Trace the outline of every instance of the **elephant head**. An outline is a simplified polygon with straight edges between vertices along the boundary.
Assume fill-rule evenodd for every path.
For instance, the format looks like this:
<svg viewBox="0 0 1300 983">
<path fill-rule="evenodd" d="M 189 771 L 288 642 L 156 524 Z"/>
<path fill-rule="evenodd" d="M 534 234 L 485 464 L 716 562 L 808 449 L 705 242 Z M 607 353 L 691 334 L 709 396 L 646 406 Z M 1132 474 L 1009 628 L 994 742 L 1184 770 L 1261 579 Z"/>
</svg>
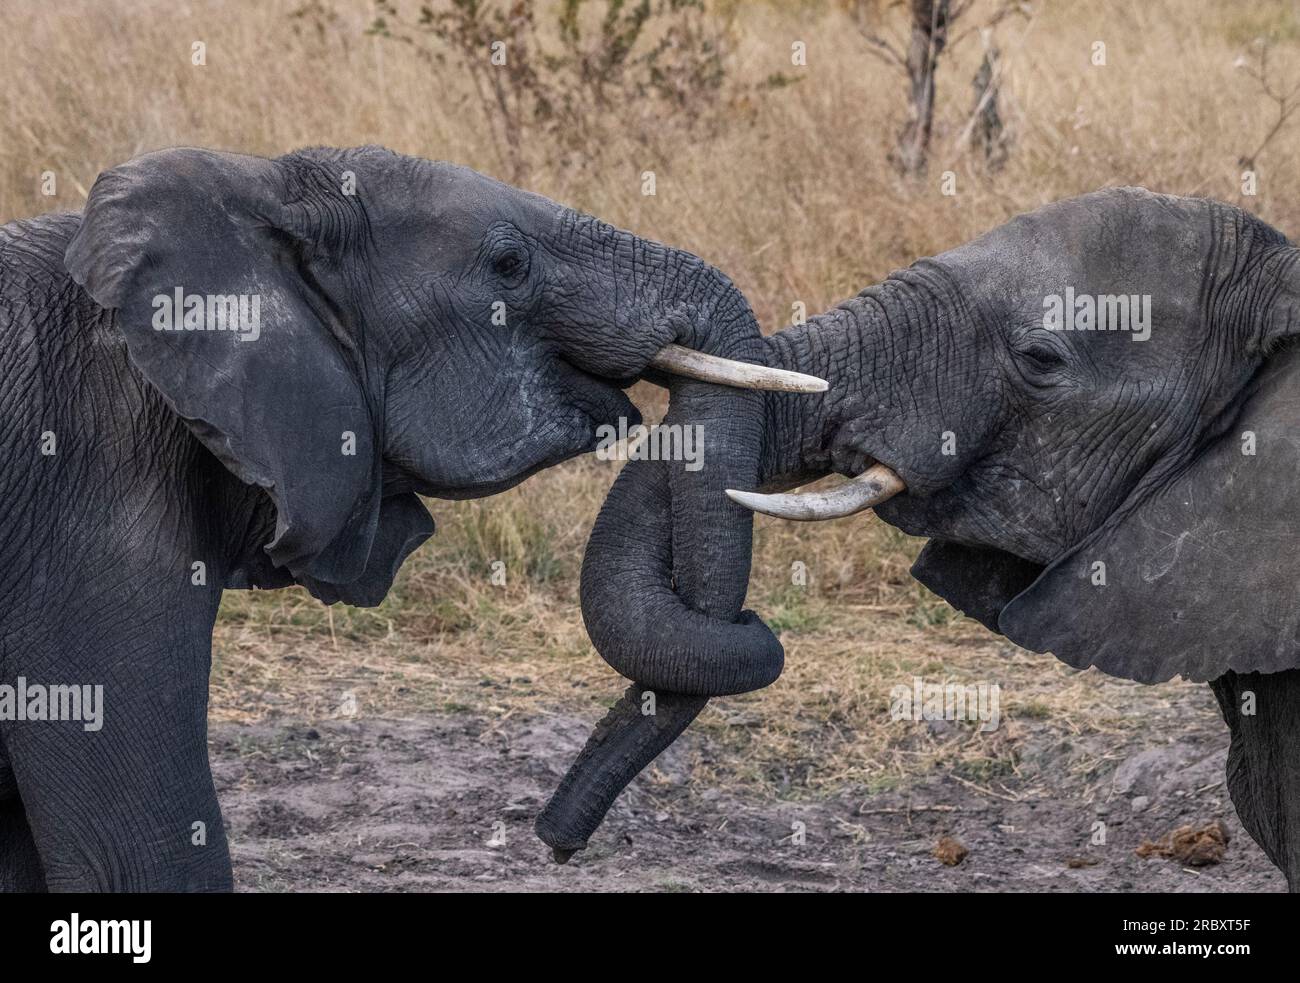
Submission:
<svg viewBox="0 0 1300 983">
<path fill-rule="evenodd" d="M 754 480 L 726 492 L 737 506 L 798 520 L 840 518 L 873 507 L 882 520 L 928 540 L 912 574 L 951 603 L 1022 646 L 1135 680 L 1211 679 L 1229 670 L 1271 672 L 1300 665 L 1300 568 L 1289 545 L 1300 531 L 1300 441 L 1300 356 L 1288 342 L 1300 329 L 1300 254 L 1281 234 L 1239 209 L 1211 201 L 1113 189 L 1050 205 L 939 256 L 918 262 L 834 309 L 767 338 L 766 364 L 827 378 L 827 395 L 755 394 L 756 415 L 734 425 L 741 462 L 729 465 Z M 637 589 L 626 604 L 669 591 L 683 543 L 748 540 L 746 512 L 682 509 L 660 466 L 625 469 L 602 512 L 585 563 L 592 568 L 616 564 Z M 655 632 L 612 641 L 617 667 L 633 679 L 670 688 L 685 680 L 682 696 L 659 693 L 658 707 L 679 733 L 709 697 L 741 688 L 716 684 L 706 668 L 717 653 L 754 652 L 764 641 L 753 618 L 710 624 L 707 653 L 670 645 L 677 625 L 661 618 Z M 564 851 L 580 847 L 614 793 L 667 742 L 665 725 L 620 718 L 616 710 L 549 805 L 544 836 Z M 719 553 L 705 581 L 714 596 L 742 597 L 749 564 Z M 772 494 L 834 472 L 852 478 L 827 492 Z M 690 391 L 671 410 L 682 419 L 709 410 L 706 395 Z M 660 538 L 651 544 L 630 534 L 633 520 Z M 584 581 L 584 608 L 608 585 Z"/>
<path fill-rule="evenodd" d="M 669 372 L 743 387 L 783 384 L 780 374 L 761 369 L 762 344 L 745 300 L 724 276 L 695 256 L 647 240 L 455 165 L 361 148 L 306 150 L 271 159 L 194 149 L 173 149 L 145 155 L 99 176 L 64 260 L 72 276 L 100 306 L 112 309 L 133 363 L 212 453 L 244 482 L 264 488 L 275 506 L 275 530 L 262 556 L 229 574 L 228 586 L 303 584 L 326 602 L 379 603 L 403 558 L 433 530 L 417 494 L 448 498 L 483 496 L 507 489 L 537 471 L 595 447 L 598 426 L 640 417 L 622 390 L 643 376 L 662 381 Z"/>
</svg>

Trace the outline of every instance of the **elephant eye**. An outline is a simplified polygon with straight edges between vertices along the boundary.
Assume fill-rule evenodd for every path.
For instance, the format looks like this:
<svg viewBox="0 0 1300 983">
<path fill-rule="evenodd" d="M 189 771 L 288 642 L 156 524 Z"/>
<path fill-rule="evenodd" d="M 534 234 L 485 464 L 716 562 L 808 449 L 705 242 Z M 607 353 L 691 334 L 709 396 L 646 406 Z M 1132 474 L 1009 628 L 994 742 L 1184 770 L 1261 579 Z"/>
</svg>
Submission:
<svg viewBox="0 0 1300 983">
<path fill-rule="evenodd" d="M 1018 349 L 1018 353 L 1034 368 L 1045 372 L 1058 369 L 1065 364 L 1065 360 L 1055 346 L 1042 342 L 1031 342 Z"/>
<path fill-rule="evenodd" d="M 494 270 L 498 276 L 509 279 L 519 277 L 524 271 L 524 257 L 518 250 L 508 250 L 497 257 L 494 262 Z"/>
</svg>

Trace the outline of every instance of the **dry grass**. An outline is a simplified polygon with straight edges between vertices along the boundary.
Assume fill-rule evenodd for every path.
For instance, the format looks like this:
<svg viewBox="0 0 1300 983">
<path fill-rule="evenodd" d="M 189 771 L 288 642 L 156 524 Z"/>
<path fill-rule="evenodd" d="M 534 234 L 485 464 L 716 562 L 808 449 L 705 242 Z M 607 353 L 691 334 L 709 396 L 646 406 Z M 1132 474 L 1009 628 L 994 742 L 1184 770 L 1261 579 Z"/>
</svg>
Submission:
<svg viewBox="0 0 1300 983">
<path fill-rule="evenodd" d="M 1007 168 L 991 176 L 957 140 L 969 112 L 978 44 L 970 40 L 943 65 L 931 177 L 917 183 L 895 175 L 885 158 L 901 117 L 901 80 L 873 58 L 837 4 L 735 4 L 725 126 L 706 141 L 666 130 L 662 140 L 609 140 L 596 167 L 568 164 L 542 139 L 524 134 L 529 187 L 638 232 L 692 249 L 732 274 L 771 330 L 786 322 L 796 301 L 819 311 L 920 256 L 938 252 L 1041 203 L 1108 185 L 1132 184 L 1238 202 L 1284 230 L 1300 231 L 1300 123 L 1284 129 L 1259 159 L 1260 194 L 1242 198 L 1238 158 L 1256 148 L 1276 112 L 1233 62 L 1259 34 L 1277 38 L 1272 60 L 1282 82 L 1300 80 L 1300 15 L 1284 0 L 1258 0 L 1247 7 L 1206 0 L 1043 2 L 1034 18 L 998 28 L 1006 65 L 1006 106 L 1015 141 Z M 302 145 L 380 143 L 410 154 L 457 160 L 489 173 L 505 174 L 477 105 L 455 73 L 439 72 L 403 46 L 363 35 L 372 10 L 365 0 L 329 1 L 324 31 L 290 15 L 300 1 L 175 3 L 170 0 L 7 0 L 0 43 L 4 121 L 0 151 L 0 212 L 6 219 L 80 206 L 98 171 L 149 149 L 186 143 L 274 155 Z M 716 703 L 702 722 L 745 748 L 732 777 L 771 780 L 784 771 L 795 785 L 882 784 L 955 755 L 1000 761 L 1020 719 L 1051 717 L 1064 729 L 1137 727 L 1123 709 L 1134 688 L 1014 651 L 921 590 L 905 574 L 917 545 L 867 517 L 806 529 L 759 521 L 752 604 L 783 632 L 790 668 L 770 691 Z M 373 611 L 322 608 L 300 591 L 228 595 L 217 634 L 214 716 L 239 719 L 274 712 L 333 714 L 349 689 L 365 713 L 436 707 L 506 714 L 566 708 L 593 712 L 618 690 L 618 682 L 589 649 L 575 609 L 581 546 L 615 467 L 586 459 L 555 470 L 487 503 L 433 503 L 440 534 L 408 564 L 388 602 Z M 944 747 L 910 745 L 886 722 L 887 690 L 914 675 L 1001 684 L 1007 733 Z M 793 40 L 808 43 L 808 68 L 789 65 Z M 506 560 L 508 585 L 490 585 L 488 564 Z M 658 196 L 642 197 L 639 174 L 657 172 Z M 40 196 L 40 174 L 58 174 L 59 195 Z M 800 79 L 770 90 L 758 84 L 778 71 Z M 807 564 L 810 586 L 790 584 L 794 561 Z M 954 171 L 958 194 L 940 195 L 939 174 Z M 207 44 L 207 66 L 189 64 L 194 40 Z M 1107 66 L 1090 65 L 1091 45 L 1107 44 Z"/>
</svg>

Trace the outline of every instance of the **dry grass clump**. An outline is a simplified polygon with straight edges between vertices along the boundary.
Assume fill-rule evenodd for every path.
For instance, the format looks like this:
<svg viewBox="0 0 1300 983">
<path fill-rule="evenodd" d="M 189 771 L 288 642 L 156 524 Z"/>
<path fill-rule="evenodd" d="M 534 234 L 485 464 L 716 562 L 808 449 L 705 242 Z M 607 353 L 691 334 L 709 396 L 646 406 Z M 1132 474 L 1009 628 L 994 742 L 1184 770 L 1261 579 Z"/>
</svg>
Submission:
<svg viewBox="0 0 1300 983">
<path fill-rule="evenodd" d="M 923 181 L 900 178 L 886 159 L 903 113 L 902 80 L 869 54 L 840 2 L 726 3 L 727 84 L 707 140 L 691 127 L 606 127 L 610 135 L 586 157 L 556 147 L 541 128 L 517 134 L 528 187 L 642 234 L 691 248 L 732 275 L 770 331 L 788 322 L 797 303 L 814 314 L 919 257 L 947 249 L 1039 204 L 1108 185 L 1139 184 L 1166 192 L 1209 195 L 1243 205 L 1284 230 L 1300 231 L 1300 123 L 1283 127 L 1258 158 L 1259 194 L 1242 196 L 1240 157 L 1255 150 L 1277 113 L 1237 62 L 1262 35 L 1272 38 L 1270 63 L 1281 84 L 1300 82 L 1300 14 L 1285 0 L 1236 5 L 1207 0 L 1043 2 L 1033 16 L 997 28 L 1006 71 L 1002 111 L 1013 137 L 1007 165 L 992 175 L 959 139 L 968 119 L 980 44 L 967 41 L 942 62 L 930 173 Z M 4 122 L 0 147 L 0 213 L 7 219 L 79 207 L 99 171 L 147 150 L 184 143 L 273 155 L 304 145 L 373 143 L 510 176 L 470 80 L 400 44 L 364 33 L 375 12 L 368 0 L 272 0 L 255 4 L 153 0 L 9 0 L 0 37 Z M 214 716 L 334 713 L 352 692 L 362 713 L 465 707 L 481 712 L 591 711 L 619 691 L 619 682 L 590 650 L 577 613 L 577 572 L 585 536 L 617 466 L 585 459 L 542 474 L 514 491 L 481 503 L 432 503 L 440 532 L 404 569 L 390 599 L 372 611 L 321 608 L 302 591 L 227 595 L 217 632 Z M 1051 719 L 1064 729 L 1139 726 L 1123 713 L 1136 688 L 1012 650 L 920 589 L 906 573 L 918 545 L 868 517 L 809 527 L 758 521 L 751 604 L 781 630 L 788 652 L 787 674 L 767 692 L 715 703 L 700 723 L 746 750 L 727 766 L 731 775 L 786 786 L 885 785 L 918 769 L 955 760 L 1015 763 L 1004 734 L 929 744 L 887 721 L 888 690 L 912 677 L 999 682 L 1010 734 L 1021 720 Z M 807 44 L 807 67 L 791 66 L 792 42 Z M 636 395 L 654 416 L 663 398 L 649 389 Z M 41 174 L 56 173 L 58 195 L 41 195 Z M 656 171 L 657 195 L 640 193 L 644 170 Z M 206 66 L 191 65 L 192 43 L 206 44 Z M 1097 40 L 1107 45 L 1104 68 L 1089 60 Z M 971 772 L 967 780 L 992 788 L 997 774 Z M 491 583 L 491 564 L 505 563 L 506 584 Z M 941 175 L 951 171 L 957 194 L 941 194 Z M 805 565 L 807 584 L 792 583 L 794 563 Z M 1176 688 L 1143 691 L 1157 704 Z"/>
</svg>

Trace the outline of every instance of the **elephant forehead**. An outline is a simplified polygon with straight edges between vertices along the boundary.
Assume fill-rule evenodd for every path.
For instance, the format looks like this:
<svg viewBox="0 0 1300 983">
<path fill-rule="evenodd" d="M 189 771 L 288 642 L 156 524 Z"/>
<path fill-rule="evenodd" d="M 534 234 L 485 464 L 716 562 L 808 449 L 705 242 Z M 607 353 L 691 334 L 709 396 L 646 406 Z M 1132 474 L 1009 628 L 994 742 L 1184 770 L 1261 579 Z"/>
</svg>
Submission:
<svg viewBox="0 0 1300 983">
<path fill-rule="evenodd" d="M 542 196 L 516 188 L 458 164 L 406 158 L 411 163 L 394 175 L 386 173 L 375 176 L 386 192 L 372 203 L 389 220 L 408 222 L 435 222 L 444 235 L 460 230 L 470 234 L 481 234 L 496 223 L 506 222 L 538 232 L 552 224 L 560 206 Z"/>
<path fill-rule="evenodd" d="M 1018 217 L 965 244 L 939 255 L 935 260 L 959 274 L 968 292 L 988 308 L 1010 309 L 1041 320 L 1046 298 L 1056 298 L 1070 308 L 1119 296 L 1149 297 L 1151 314 L 1166 341 L 1199 333 L 1202 296 L 1187 286 L 1219 275 L 1230 276 L 1237 267 L 1238 254 L 1249 247 L 1256 232 L 1254 226 L 1241 224 L 1234 212 L 1215 202 L 1158 195 L 1141 189 L 1119 187 L 1058 202 Z M 1097 332 L 1101 339 L 1116 340 L 1111 332 Z"/>
</svg>

